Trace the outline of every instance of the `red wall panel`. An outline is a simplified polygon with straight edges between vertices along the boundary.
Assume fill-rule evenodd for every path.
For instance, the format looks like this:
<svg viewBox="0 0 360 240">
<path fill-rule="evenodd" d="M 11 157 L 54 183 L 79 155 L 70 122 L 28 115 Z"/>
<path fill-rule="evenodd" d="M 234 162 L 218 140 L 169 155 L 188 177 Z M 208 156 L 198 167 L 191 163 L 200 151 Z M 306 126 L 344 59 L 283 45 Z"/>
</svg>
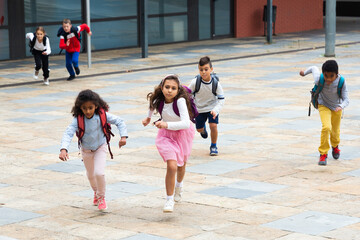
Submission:
<svg viewBox="0 0 360 240">
<path fill-rule="evenodd" d="M 273 0 L 273 5 L 277 6 L 276 26 L 275 33 L 279 33 L 296 32 L 323 28 L 323 0 Z M 263 12 L 264 5 L 267 5 L 267 0 L 235 0 L 235 37 L 240 38 L 240 37 L 259 36 L 263 35 L 264 31 Z"/>
</svg>

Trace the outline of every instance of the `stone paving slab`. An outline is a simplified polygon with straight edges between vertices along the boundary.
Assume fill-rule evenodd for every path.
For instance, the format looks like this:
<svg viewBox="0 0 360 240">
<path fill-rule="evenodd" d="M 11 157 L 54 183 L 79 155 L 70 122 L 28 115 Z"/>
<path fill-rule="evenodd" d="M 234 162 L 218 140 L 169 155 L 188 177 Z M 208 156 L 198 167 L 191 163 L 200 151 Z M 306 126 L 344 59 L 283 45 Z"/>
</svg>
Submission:
<svg viewBox="0 0 360 240">
<path fill-rule="evenodd" d="M 16 223 L 28 220 L 39 217 L 43 216 L 42 215 L 30 212 L 21 211 L 21 210 L 14 209 L 3 207 L 1 207 L 0 210 L 0 215 L 4 217 L 1 217 L 0 220 L 0 226 L 10 224 Z"/>
<path fill-rule="evenodd" d="M 308 234 L 313 235 L 318 235 L 322 233 L 331 231 L 331 230 L 343 227 L 352 224 L 358 223 L 360 220 L 359 218 L 345 216 L 333 214 L 318 212 L 305 212 L 300 214 L 265 224 L 264 225 L 269 227 L 281 229 L 289 231 Z"/>
</svg>

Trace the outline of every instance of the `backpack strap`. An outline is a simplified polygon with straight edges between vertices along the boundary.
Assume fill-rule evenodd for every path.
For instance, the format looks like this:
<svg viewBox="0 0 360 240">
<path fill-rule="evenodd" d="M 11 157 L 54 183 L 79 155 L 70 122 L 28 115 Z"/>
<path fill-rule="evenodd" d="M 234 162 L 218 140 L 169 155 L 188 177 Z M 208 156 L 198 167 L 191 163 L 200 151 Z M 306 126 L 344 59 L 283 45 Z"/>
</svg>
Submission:
<svg viewBox="0 0 360 240">
<path fill-rule="evenodd" d="M 341 76 L 339 80 L 338 87 L 337 86 L 337 91 L 339 98 L 342 98 L 342 90 L 345 80 L 342 76 Z"/>
<path fill-rule="evenodd" d="M 37 37 L 36 36 L 36 32 L 32 34 L 34 34 L 34 35 L 33 39 L 29 41 L 29 45 L 30 51 L 32 54 L 33 48 L 34 48 Z"/>
<path fill-rule="evenodd" d="M 78 138 L 78 148 L 80 148 L 80 146 L 81 140 L 84 135 L 85 129 L 85 121 L 83 113 L 82 115 L 78 115 L 77 118 L 78 130 L 76 131 L 76 135 Z"/>
<path fill-rule="evenodd" d="M 157 109 L 160 115 L 162 114 L 162 112 L 165 102 L 164 104 L 164 100 L 161 100 L 159 103 L 158 108 L 159 109 Z"/>
<path fill-rule="evenodd" d="M 108 145 L 108 149 L 111 157 L 111 159 L 113 159 L 113 155 L 111 151 L 110 144 L 111 135 L 114 136 L 114 135 L 111 131 L 111 127 L 109 123 L 107 121 L 106 113 L 104 109 L 100 108 L 99 108 L 98 112 L 99 114 L 101 125 L 101 127 L 103 131 L 106 138 L 106 141 Z"/>
<path fill-rule="evenodd" d="M 198 91 L 199 92 L 201 84 L 201 77 L 202 76 L 198 75 L 197 74 L 196 79 L 195 89 L 193 93 L 195 97 L 195 95 Z"/>
<path fill-rule="evenodd" d="M 214 74 L 210 75 L 212 76 L 212 92 L 216 97 L 217 95 L 217 93 L 216 93 L 219 80 L 219 78 Z"/>
<path fill-rule="evenodd" d="M 72 26 L 71 31 L 72 32 L 73 32 L 76 37 L 80 42 L 81 40 L 80 35 L 79 35 L 77 27 Z"/>
<path fill-rule="evenodd" d="M 173 109 L 176 115 L 180 116 L 179 110 L 177 104 L 177 99 L 174 99 L 173 104 Z M 158 111 L 160 114 L 161 116 L 163 108 L 165 103 L 164 100 L 161 100 L 158 107 Z"/>
<path fill-rule="evenodd" d="M 176 115 L 180 117 L 180 115 L 177 103 L 177 99 L 174 99 L 173 104 L 173 109 Z"/>
<path fill-rule="evenodd" d="M 46 46 L 46 45 L 48 37 L 46 34 L 43 39 L 43 44 L 45 48 Z"/>
<path fill-rule="evenodd" d="M 315 85 L 314 88 L 317 92 L 318 95 L 323 89 L 325 82 L 325 80 L 323 75 L 321 72 L 319 80 L 318 85 Z"/>
</svg>

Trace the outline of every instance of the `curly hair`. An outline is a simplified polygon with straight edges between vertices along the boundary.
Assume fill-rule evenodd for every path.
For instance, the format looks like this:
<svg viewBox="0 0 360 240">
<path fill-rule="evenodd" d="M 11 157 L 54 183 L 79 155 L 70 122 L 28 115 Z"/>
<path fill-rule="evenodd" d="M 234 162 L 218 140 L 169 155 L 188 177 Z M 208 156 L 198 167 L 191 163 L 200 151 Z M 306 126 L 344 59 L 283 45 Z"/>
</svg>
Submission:
<svg viewBox="0 0 360 240">
<path fill-rule="evenodd" d="M 71 112 L 74 117 L 76 117 L 79 115 L 83 115 L 83 113 L 81 109 L 81 107 L 85 102 L 90 101 L 97 107 L 95 111 L 96 114 L 98 114 L 99 107 L 107 111 L 109 110 L 109 105 L 95 92 L 89 89 L 88 89 L 80 92 L 77 97 L 74 105 L 72 108 Z"/>
<path fill-rule="evenodd" d="M 158 111 L 159 105 L 161 101 L 165 101 L 165 97 L 163 94 L 162 90 L 167 79 L 168 80 L 173 80 L 177 83 L 178 87 L 178 92 L 176 96 L 175 95 L 174 100 L 176 100 L 180 98 L 184 98 L 185 99 L 190 118 L 193 118 L 193 114 L 191 106 L 190 98 L 189 97 L 189 93 L 183 88 L 177 75 L 167 75 L 160 83 L 159 85 L 154 88 L 154 91 L 147 94 L 147 100 L 149 100 L 149 108 L 152 110 L 156 110 L 156 114 Z"/>
</svg>

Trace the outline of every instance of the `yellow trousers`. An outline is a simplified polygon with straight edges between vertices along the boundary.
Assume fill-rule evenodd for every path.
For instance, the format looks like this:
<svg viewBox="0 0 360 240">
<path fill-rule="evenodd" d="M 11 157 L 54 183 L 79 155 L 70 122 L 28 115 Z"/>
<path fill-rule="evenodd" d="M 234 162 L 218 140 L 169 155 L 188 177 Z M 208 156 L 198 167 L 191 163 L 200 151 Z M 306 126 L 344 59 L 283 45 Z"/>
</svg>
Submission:
<svg viewBox="0 0 360 240">
<path fill-rule="evenodd" d="M 318 149 L 321 155 L 322 154 L 327 154 L 330 148 L 329 141 L 329 134 L 330 136 L 330 142 L 332 147 L 335 147 L 339 145 L 340 141 L 340 124 L 341 122 L 342 110 L 337 112 L 331 110 L 323 105 L 318 105 L 318 108 L 322 124 L 321 137 L 320 141 L 320 145 Z"/>
</svg>

